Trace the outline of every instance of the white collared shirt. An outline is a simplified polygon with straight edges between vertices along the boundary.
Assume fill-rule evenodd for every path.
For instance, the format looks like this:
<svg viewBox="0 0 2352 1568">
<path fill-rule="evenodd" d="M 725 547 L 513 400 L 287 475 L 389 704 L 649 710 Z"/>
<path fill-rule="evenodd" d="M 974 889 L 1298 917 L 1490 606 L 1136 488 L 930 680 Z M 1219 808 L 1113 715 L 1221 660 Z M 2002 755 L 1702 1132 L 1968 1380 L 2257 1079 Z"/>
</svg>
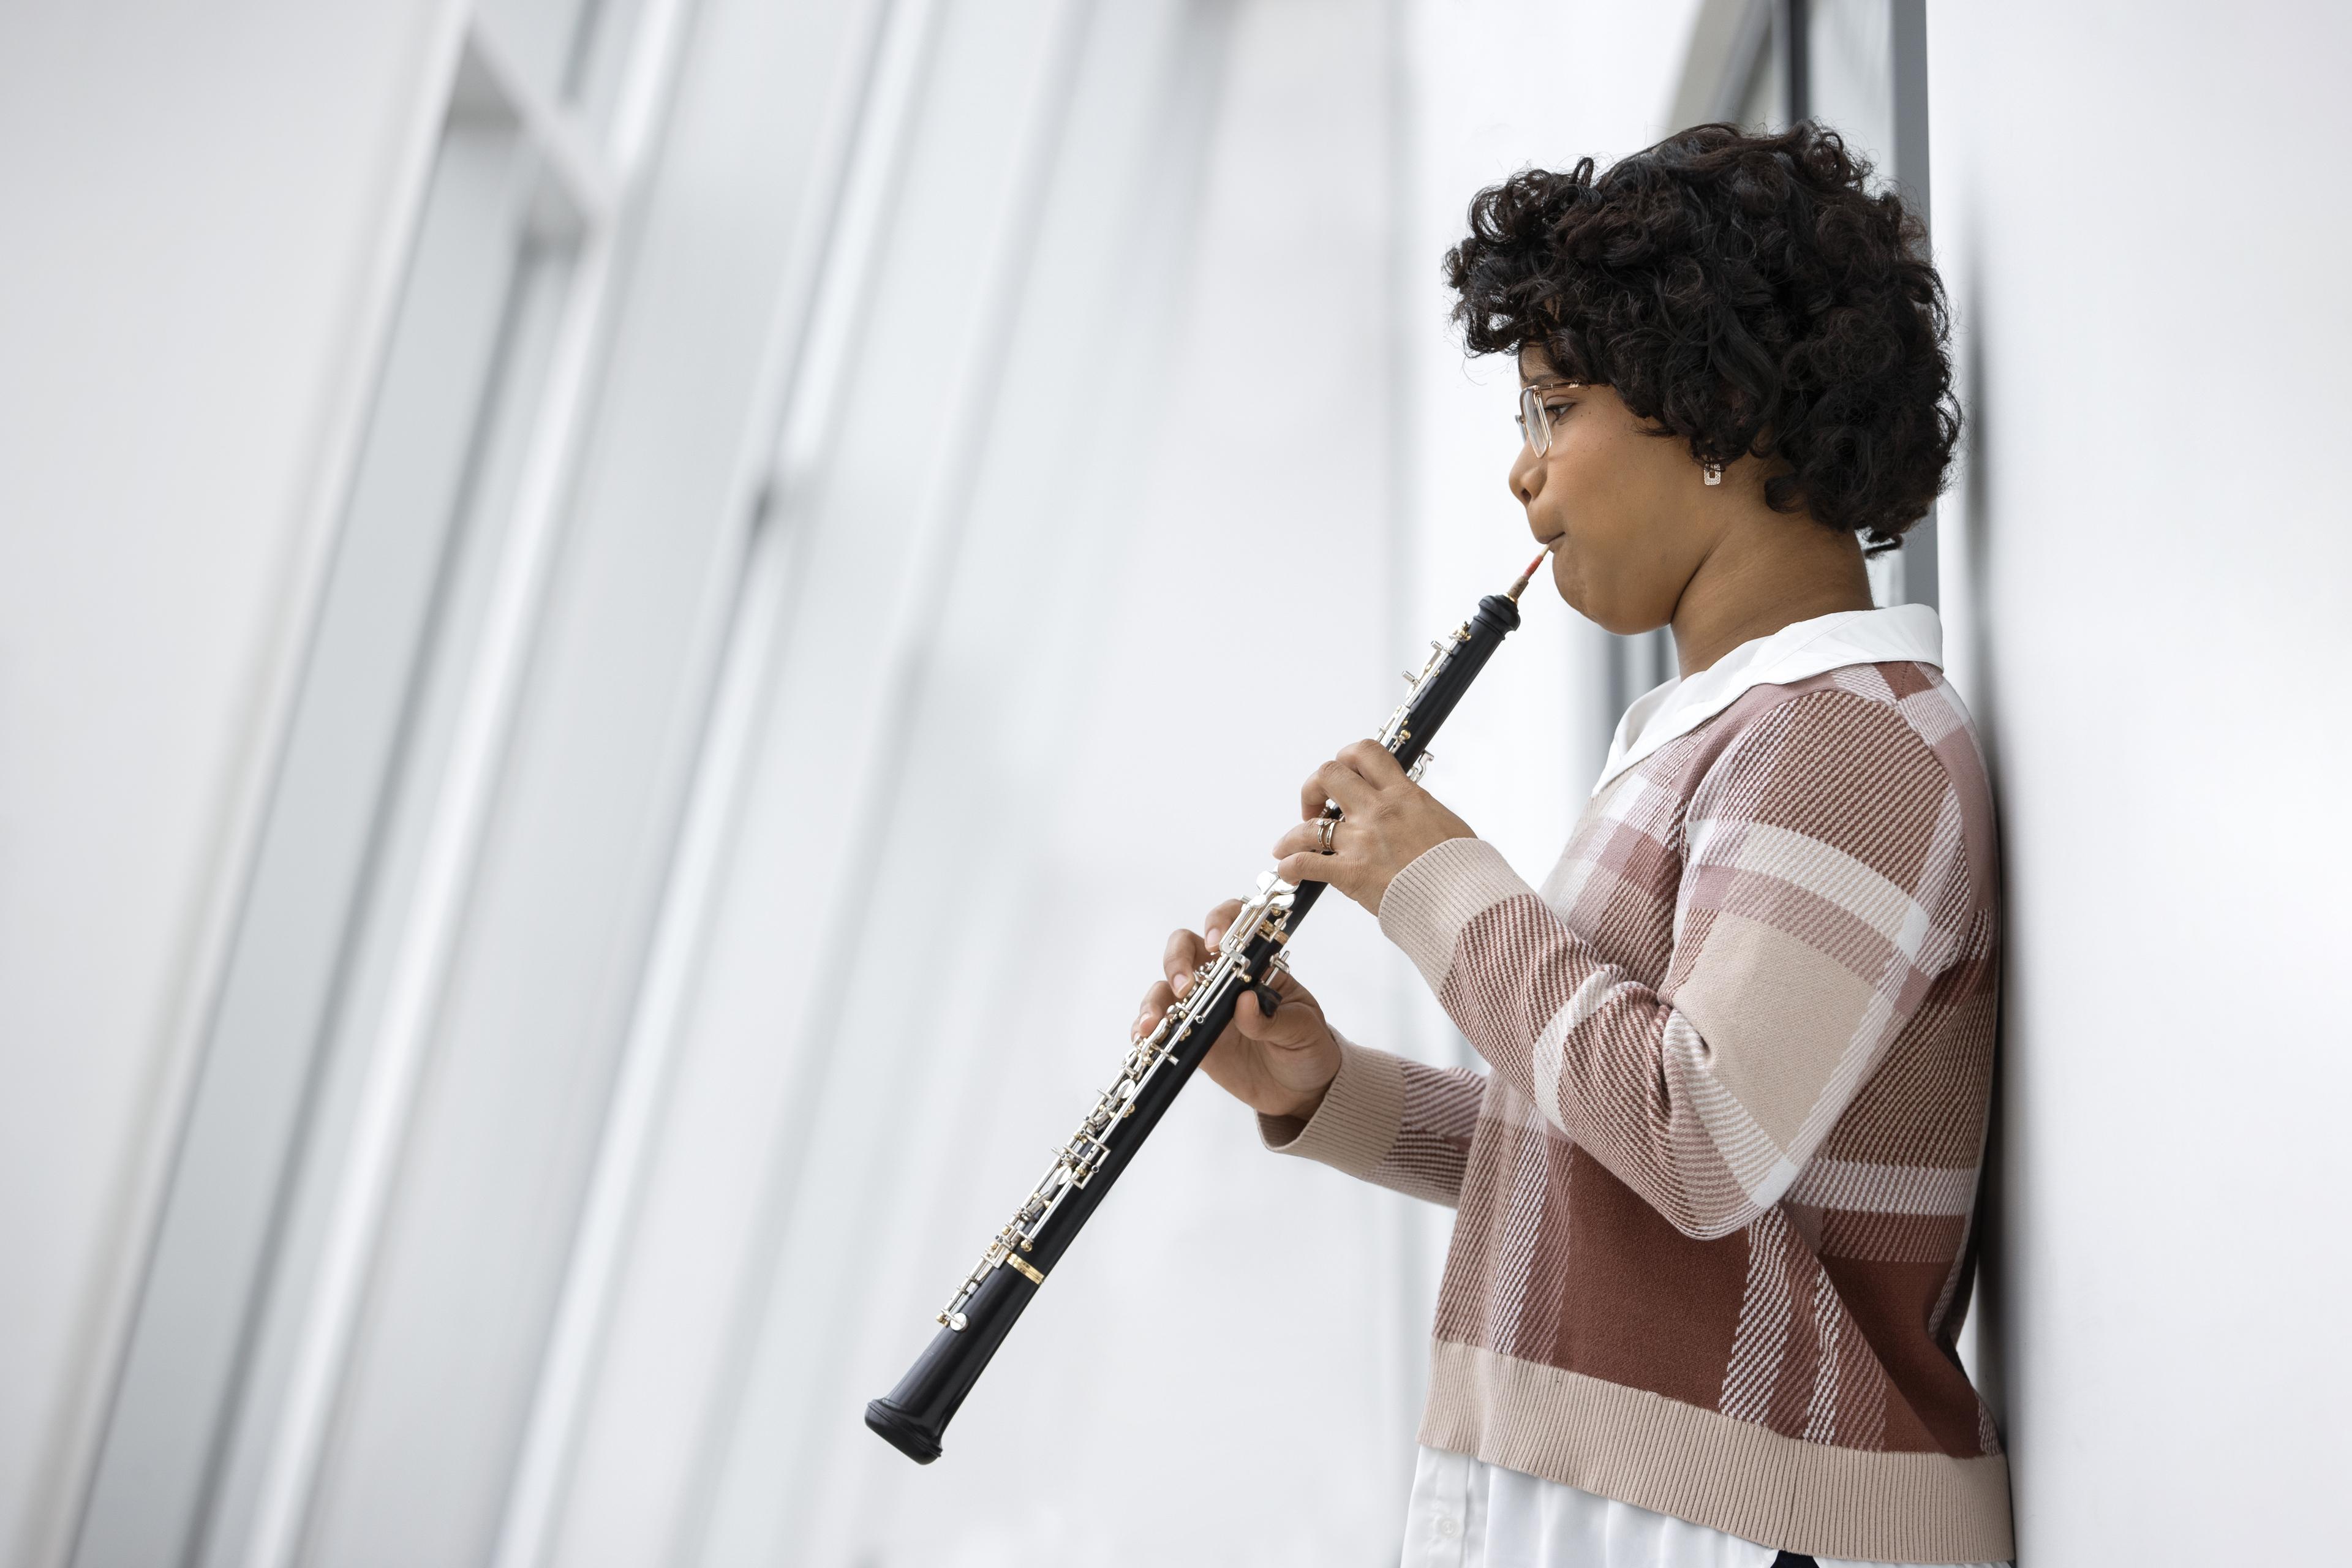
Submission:
<svg viewBox="0 0 2352 1568">
<path fill-rule="evenodd" d="M 1770 635 L 1738 646 L 1707 668 L 1686 679 L 1666 681 L 1634 700 L 1619 722 L 1594 794 L 1669 742 L 1718 714 L 1755 687 L 1790 683 L 1850 665 L 1906 661 L 1942 667 L 1940 620 L 1934 607 L 1907 604 L 1880 609 L 1839 612 L 1791 624 Z"/>
<path fill-rule="evenodd" d="M 1408 1510 L 1401 1568 L 1770 1568 L 1780 1552 L 1727 1533 L 1460 1455 L 1423 1447 L 1420 1449 Z M 1873 1568 L 1878 1565 L 1817 1557 L 1821 1568 Z M 1973 1564 L 1967 1568 L 2010 1568 L 2005 1564 Z"/>
<path fill-rule="evenodd" d="M 1769 1568 L 1779 1552 L 1721 1531 L 1461 1455 L 1423 1447 L 1420 1449 L 1407 1515 L 1402 1568 Z M 1940 621 L 1933 607 L 1906 604 L 1883 609 L 1841 612 L 1794 624 L 1738 647 L 1701 673 L 1663 684 L 1635 700 L 1620 721 L 1594 794 L 1671 742 L 1713 718 L 1757 686 L 1787 684 L 1855 664 L 1905 661 L 1942 667 Z M 1822 1557 L 1822 1568 L 1869 1568 Z"/>
</svg>

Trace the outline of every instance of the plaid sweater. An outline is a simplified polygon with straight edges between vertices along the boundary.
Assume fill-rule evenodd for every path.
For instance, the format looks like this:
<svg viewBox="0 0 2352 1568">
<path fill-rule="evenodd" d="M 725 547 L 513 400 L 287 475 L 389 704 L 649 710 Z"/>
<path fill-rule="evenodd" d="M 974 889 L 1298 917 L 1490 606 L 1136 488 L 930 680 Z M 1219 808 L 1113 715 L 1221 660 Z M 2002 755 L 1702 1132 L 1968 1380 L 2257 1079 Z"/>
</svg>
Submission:
<svg viewBox="0 0 2352 1568">
<path fill-rule="evenodd" d="M 1391 882 L 1379 914 L 1493 1071 L 1435 1068 L 1345 1043 L 1340 1071 L 1311 1121 L 1264 1120 L 1269 1145 L 1459 1210 L 1438 1306 L 1423 1442 L 1797 1552 L 1889 1562 L 1980 1562 L 2011 1555 L 2007 1469 L 1995 1430 L 1953 1350 L 1973 1274 L 1971 1224 L 1988 1108 L 1997 996 L 1993 829 L 1986 775 L 1964 708 L 1931 665 L 1855 664 L 1780 685 L 1758 686 L 1605 784 L 1539 892 L 1475 837 L 1437 845 Z"/>
</svg>

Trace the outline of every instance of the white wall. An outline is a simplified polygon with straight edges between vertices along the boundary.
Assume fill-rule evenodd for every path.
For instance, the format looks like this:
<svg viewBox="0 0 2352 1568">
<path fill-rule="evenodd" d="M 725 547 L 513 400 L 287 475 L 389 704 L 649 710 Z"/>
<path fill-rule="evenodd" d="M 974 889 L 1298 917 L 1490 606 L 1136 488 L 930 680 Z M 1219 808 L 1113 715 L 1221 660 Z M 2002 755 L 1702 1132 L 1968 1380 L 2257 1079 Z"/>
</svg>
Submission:
<svg viewBox="0 0 2352 1568">
<path fill-rule="evenodd" d="M 2009 915 L 2000 1206 L 1984 1338 L 2012 1450 L 2021 1560 L 2032 1565 L 2340 1561 L 2352 1362 L 2337 1345 L 2351 1270 L 2342 1220 L 2342 1100 L 2352 1084 L 2352 1032 L 2341 1003 L 2352 845 L 2341 828 L 2348 747 L 2340 668 L 2352 654 L 2352 533 L 2344 497 L 2352 310 L 2341 264 L 2352 230 L 2340 194 L 2352 22 L 2336 5 L 1975 5 L 1930 7 L 1936 245 L 1958 308 L 1971 434 L 1964 485 L 1945 508 L 1945 603 L 1957 676 L 1990 742 L 2003 816 Z"/>
<path fill-rule="evenodd" d="M 70 1517 L 143 1251 L 145 1232 L 272 753 L 272 717 L 287 693 L 383 316 L 400 273 L 405 216 L 432 144 L 415 98 L 446 40 L 436 5 L 234 0 L 193 8 L 115 1 L 0 7 L 0 1562 L 46 1562 Z"/>
</svg>

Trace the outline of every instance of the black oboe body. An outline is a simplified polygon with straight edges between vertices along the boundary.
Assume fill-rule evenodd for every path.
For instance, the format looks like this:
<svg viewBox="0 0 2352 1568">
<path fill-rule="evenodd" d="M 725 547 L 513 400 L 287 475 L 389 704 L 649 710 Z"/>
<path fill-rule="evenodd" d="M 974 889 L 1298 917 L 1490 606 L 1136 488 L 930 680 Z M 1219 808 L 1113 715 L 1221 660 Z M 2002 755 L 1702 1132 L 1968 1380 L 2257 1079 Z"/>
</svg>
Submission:
<svg viewBox="0 0 2352 1568">
<path fill-rule="evenodd" d="M 867 1405 L 867 1426 L 921 1464 L 940 1457 L 941 1434 L 1009 1331 L 1229 1023 L 1243 990 L 1266 983 L 1286 967 L 1282 951 L 1327 884 L 1313 881 L 1294 886 L 1266 874 L 1235 918 L 1213 958 L 1195 973 L 1192 986 L 1150 1036 L 1131 1046 L 1118 1081 L 1103 1094 L 1054 1163 L 940 1315 L 933 1339 L 890 1394 Z M 1431 740 L 1504 638 L 1521 623 L 1517 600 L 1536 568 L 1532 566 L 1506 595 L 1485 596 L 1470 621 L 1433 645 L 1433 654 L 1378 739 L 1417 778 Z"/>
</svg>

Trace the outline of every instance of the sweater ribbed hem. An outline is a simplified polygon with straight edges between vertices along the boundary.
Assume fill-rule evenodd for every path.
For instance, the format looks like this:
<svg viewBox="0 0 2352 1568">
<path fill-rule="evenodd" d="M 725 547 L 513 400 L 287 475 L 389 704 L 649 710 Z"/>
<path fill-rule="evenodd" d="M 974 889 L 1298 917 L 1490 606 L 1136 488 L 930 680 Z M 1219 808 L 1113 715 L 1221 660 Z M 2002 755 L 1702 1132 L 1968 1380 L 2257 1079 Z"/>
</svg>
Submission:
<svg viewBox="0 0 2352 1568">
<path fill-rule="evenodd" d="M 1341 1050 L 1341 1065 L 1313 1116 L 1303 1123 L 1296 1118 L 1258 1116 L 1260 1136 L 1270 1152 L 1312 1158 L 1358 1178 L 1367 1178 L 1392 1147 L 1402 1122 L 1405 1086 L 1402 1060 L 1387 1054 L 1360 1047 L 1335 1034 Z"/>
<path fill-rule="evenodd" d="M 2014 1556 L 2006 1457 L 1956 1458 L 1938 1454 L 1874 1452 L 1806 1442 L 1658 1394 L 1441 1340 L 1433 1345 L 1430 1394 L 1419 1441 L 1699 1524 L 1776 1549 L 1826 1557 L 1915 1563 L 2004 1563 Z"/>
<path fill-rule="evenodd" d="M 1421 854 L 1392 879 L 1383 895 L 1378 916 L 1383 932 L 1406 952 L 1433 990 L 1442 990 L 1463 928 L 1477 914 L 1506 899 L 1533 892 L 1492 845 L 1472 837 L 1444 841 Z"/>
</svg>

